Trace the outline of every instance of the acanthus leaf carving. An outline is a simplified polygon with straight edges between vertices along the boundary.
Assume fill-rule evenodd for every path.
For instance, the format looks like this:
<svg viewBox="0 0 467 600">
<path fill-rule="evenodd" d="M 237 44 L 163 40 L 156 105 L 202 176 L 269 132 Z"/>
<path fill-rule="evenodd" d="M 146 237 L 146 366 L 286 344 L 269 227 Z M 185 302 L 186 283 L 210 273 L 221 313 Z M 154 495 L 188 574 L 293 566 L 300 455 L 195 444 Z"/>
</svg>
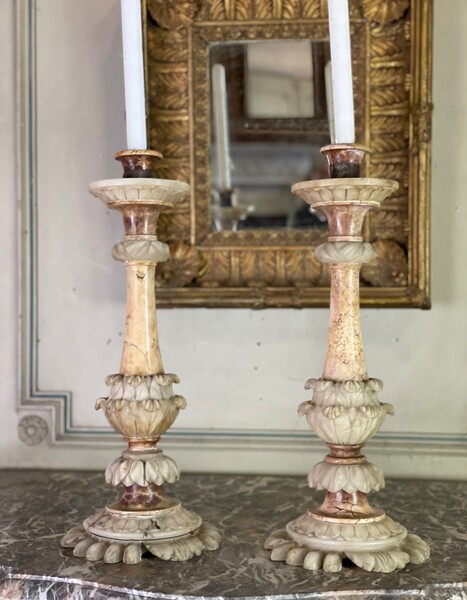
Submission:
<svg viewBox="0 0 467 600">
<path fill-rule="evenodd" d="M 171 256 L 169 261 L 160 265 L 156 272 L 156 285 L 164 285 L 168 283 L 173 286 L 178 287 L 183 287 L 189 285 L 199 278 L 203 277 L 206 267 L 206 261 L 199 250 L 182 242 L 176 242 L 170 245 L 170 252 Z"/>
<path fill-rule="evenodd" d="M 410 0 L 386 0 L 382 2 L 379 0 L 360 0 L 362 7 L 364 16 L 370 21 L 383 25 L 386 25 L 403 17 L 410 5 Z"/>
<path fill-rule="evenodd" d="M 369 263 L 362 267 L 362 277 L 366 282 L 378 287 L 389 286 L 402 286 L 407 285 L 407 281 L 408 267 L 406 254 L 402 247 L 394 240 L 377 240 L 373 245 L 376 252 L 376 257 Z"/>
<path fill-rule="evenodd" d="M 171 30 L 174 29 L 186 28 L 190 25 L 200 7 L 200 0 L 179 0 L 176 2 L 167 2 L 167 0 L 147 0 L 149 12 L 152 18 L 160 27 Z"/>
</svg>

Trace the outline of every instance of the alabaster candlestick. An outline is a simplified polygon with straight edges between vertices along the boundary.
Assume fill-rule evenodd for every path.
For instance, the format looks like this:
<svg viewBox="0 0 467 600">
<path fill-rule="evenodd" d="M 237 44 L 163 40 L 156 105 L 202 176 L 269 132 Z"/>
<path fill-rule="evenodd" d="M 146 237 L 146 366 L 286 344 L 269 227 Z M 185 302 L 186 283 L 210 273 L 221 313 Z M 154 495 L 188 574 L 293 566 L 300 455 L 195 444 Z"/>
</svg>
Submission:
<svg viewBox="0 0 467 600">
<path fill-rule="evenodd" d="M 184 200 L 188 194 L 189 186 L 181 181 L 155 179 L 154 162 L 161 156 L 156 151 L 120 151 L 116 156 L 124 165 L 124 178 L 100 181 L 91 184 L 90 191 L 110 208 L 119 210 L 124 218 L 125 239 L 114 246 L 112 253 L 114 259 L 125 263 L 127 270 L 127 305 L 122 357 L 119 373 L 108 376 L 106 382 L 111 387 L 109 396 L 98 400 L 95 408 L 103 410 L 111 426 L 124 437 L 129 446 L 106 470 L 107 484 L 123 487 L 123 494 L 118 501 L 99 510 L 65 535 L 61 542 L 62 546 L 74 548 L 73 554 L 91 561 L 102 560 L 107 563 L 139 563 L 145 551 L 164 560 L 183 561 L 200 554 L 203 549 L 212 550 L 218 548 L 220 536 L 214 527 L 203 522 L 199 515 L 184 508 L 178 500 L 165 495 L 163 484 L 172 483 L 179 478 L 179 470 L 174 460 L 164 455 L 157 445 L 161 435 L 170 427 L 186 403 L 183 397 L 173 393 L 172 385 L 179 382 L 177 375 L 164 372 L 159 345 L 156 318 L 155 285 L 155 269 L 158 262 L 168 260 L 169 247 L 157 240 L 156 227 L 160 212 Z"/>
<path fill-rule="evenodd" d="M 329 265 L 331 281 L 328 345 L 322 378 L 308 380 L 305 387 L 313 391 L 313 399 L 299 405 L 299 414 L 306 415 L 309 425 L 329 446 L 331 452 L 311 470 L 308 480 L 310 487 L 327 492 L 321 506 L 311 508 L 303 515 L 288 523 L 285 529 L 273 533 L 265 543 L 265 548 L 271 550 L 271 559 L 298 565 L 310 570 L 341 571 L 343 559 L 349 559 L 356 565 L 368 571 L 390 572 L 411 563 L 423 563 L 429 557 L 429 548 L 425 542 L 394 521 L 381 510 L 369 506 L 367 494 L 384 486 L 384 474 L 361 453 L 362 446 L 379 429 L 387 414 L 393 414 L 393 406 L 379 401 L 377 394 L 382 388 L 382 381 L 368 377 L 364 357 L 360 324 L 359 289 L 359 275 L 362 264 L 371 260 L 375 253 L 370 243 L 364 243 L 361 235 L 363 220 L 368 210 L 376 207 L 399 186 L 397 182 L 381 179 L 370 179 L 358 177 L 365 150 L 352 145 L 332 145 L 322 149 L 329 162 L 331 179 L 296 183 L 291 189 L 314 208 L 318 208 L 326 214 L 329 227 L 328 241 L 316 249 L 318 261 Z"/>
</svg>

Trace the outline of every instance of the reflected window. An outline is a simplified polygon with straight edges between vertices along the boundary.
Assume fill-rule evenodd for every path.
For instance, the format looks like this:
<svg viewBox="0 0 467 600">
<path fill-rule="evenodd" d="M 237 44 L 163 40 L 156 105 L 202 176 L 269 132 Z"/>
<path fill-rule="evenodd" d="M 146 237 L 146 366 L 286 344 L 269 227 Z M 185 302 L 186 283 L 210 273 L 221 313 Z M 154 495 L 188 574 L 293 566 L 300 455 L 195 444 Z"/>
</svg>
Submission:
<svg viewBox="0 0 467 600">
<path fill-rule="evenodd" d="M 246 107 L 247 115 L 252 118 L 297 118 L 302 117 L 311 118 L 315 116 L 313 82 L 312 43 L 306 39 L 297 41 L 258 42 L 246 45 L 246 65 L 247 75 L 246 98 Z"/>
</svg>

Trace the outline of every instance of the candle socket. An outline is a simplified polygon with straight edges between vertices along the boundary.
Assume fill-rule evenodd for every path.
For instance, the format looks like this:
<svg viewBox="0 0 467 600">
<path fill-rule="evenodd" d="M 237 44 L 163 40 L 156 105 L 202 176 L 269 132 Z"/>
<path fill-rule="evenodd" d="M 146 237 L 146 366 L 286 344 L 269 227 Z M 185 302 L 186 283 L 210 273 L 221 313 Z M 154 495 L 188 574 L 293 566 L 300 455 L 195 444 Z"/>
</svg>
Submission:
<svg viewBox="0 0 467 600">
<path fill-rule="evenodd" d="M 331 144 L 321 148 L 321 153 L 324 154 L 328 162 L 329 178 L 352 178 L 361 176 L 361 166 L 365 157 L 365 154 L 369 152 L 369 149 L 361 145 L 349 144 Z"/>
<path fill-rule="evenodd" d="M 115 153 L 115 159 L 121 161 L 123 168 L 123 178 L 156 178 L 156 172 L 155 167 L 156 163 L 162 158 L 162 154 L 156 151 L 148 149 L 141 150 L 135 149 L 130 150 L 125 150 Z"/>
<path fill-rule="evenodd" d="M 222 207 L 232 207 L 233 205 L 233 199 L 234 193 L 235 193 L 233 189 L 227 189 L 223 190 L 219 190 L 218 192 L 219 196 L 219 205 Z"/>
</svg>

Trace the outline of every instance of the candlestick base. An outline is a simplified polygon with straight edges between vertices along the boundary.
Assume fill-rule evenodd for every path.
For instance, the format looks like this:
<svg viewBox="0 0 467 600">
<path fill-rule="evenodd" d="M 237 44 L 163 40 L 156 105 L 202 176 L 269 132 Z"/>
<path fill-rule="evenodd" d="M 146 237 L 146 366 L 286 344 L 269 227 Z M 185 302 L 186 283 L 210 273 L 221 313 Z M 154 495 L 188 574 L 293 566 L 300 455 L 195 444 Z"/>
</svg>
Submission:
<svg viewBox="0 0 467 600">
<path fill-rule="evenodd" d="M 302 566 L 308 570 L 323 570 L 327 572 L 339 572 L 342 568 L 343 560 L 348 559 L 363 570 L 388 573 L 404 567 L 407 563 L 422 564 L 428 557 L 430 552 L 427 544 L 416 535 L 407 533 L 406 529 L 384 514 L 378 518 L 347 520 L 335 522 L 320 518 L 317 512 L 310 511 L 287 524 L 286 528 L 272 533 L 265 543 L 265 548 L 271 551 L 270 559 L 274 561 L 284 561 L 291 566 Z"/>
<path fill-rule="evenodd" d="M 212 526 L 203 522 L 199 515 L 182 507 L 179 501 L 167 499 L 169 506 L 162 509 L 147 511 L 126 511 L 111 507 L 104 508 L 86 519 L 82 525 L 72 529 L 61 539 L 61 546 L 68 548 L 74 548 L 73 555 L 91 561 L 102 561 L 109 564 L 121 562 L 128 564 L 138 564 L 141 560 L 145 552 L 164 560 L 173 561 L 185 561 L 200 554 L 204 550 L 215 550 L 219 547 L 220 533 Z"/>
</svg>

